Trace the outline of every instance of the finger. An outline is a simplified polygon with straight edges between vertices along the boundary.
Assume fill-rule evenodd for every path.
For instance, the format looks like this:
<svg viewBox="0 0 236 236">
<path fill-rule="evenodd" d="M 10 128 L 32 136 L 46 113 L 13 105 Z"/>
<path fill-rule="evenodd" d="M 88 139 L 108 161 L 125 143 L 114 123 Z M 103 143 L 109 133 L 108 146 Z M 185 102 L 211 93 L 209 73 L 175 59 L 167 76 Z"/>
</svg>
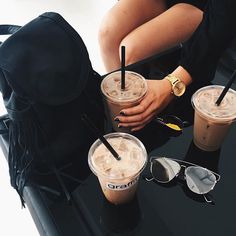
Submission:
<svg viewBox="0 0 236 236">
<path fill-rule="evenodd" d="M 145 110 L 145 112 L 135 115 L 129 116 L 119 116 L 115 117 L 118 118 L 119 122 L 122 123 L 134 123 L 139 122 L 143 123 L 144 122 L 148 119 L 149 119 L 150 116 L 154 116 L 156 112 L 157 112 L 154 104 L 152 104 L 148 107 L 149 108 Z"/>
<path fill-rule="evenodd" d="M 140 130 L 146 126 L 146 124 L 143 125 L 139 126 L 138 126 L 134 128 L 131 129 L 131 132 L 135 132 Z"/>
<path fill-rule="evenodd" d="M 141 102 L 136 106 L 130 108 L 124 109 L 122 109 L 120 113 L 125 115 L 129 116 L 142 113 L 149 107 L 153 100 L 153 95 L 151 93 L 147 93 L 147 94 Z"/>
<path fill-rule="evenodd" d="M 153 120 L 153 117 L 148 120 L 143 124 L 139 126 L 133 127 L 131 130 L 131 132 L 134 132 L 142 129 L 143 128 L 149 123 Z"/>
<path fill-rule="evenodd" d="M 127 123 L 129 122 L 122 123 L 124 122 L 120 122 L 118 125 L 118 127 L 132 127 L 143 126 L 141 125 L 146 124 L 148 123 L 152 120 L 155 115 L 155 113 L 153 113 L 151 114 L 144 119 L 140 121 L 131 122 Z"/>
</svg>

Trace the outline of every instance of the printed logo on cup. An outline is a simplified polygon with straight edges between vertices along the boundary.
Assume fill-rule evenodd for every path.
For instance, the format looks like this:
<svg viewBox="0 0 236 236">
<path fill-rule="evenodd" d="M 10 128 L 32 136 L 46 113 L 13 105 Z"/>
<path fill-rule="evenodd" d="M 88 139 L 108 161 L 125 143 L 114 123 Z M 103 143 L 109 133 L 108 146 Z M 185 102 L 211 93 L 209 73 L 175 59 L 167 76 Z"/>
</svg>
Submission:
<svg viewBox="0 0 236 236">
<path fill-rule="evenodd" d="M 136 177 L 136 178 L 126 184 L 109 183 L 107 183 L 107 188 L 111 190 L 123 190 L 127 189 L 131 187 L 138 181 L 138 177 Z"/>
</svg>

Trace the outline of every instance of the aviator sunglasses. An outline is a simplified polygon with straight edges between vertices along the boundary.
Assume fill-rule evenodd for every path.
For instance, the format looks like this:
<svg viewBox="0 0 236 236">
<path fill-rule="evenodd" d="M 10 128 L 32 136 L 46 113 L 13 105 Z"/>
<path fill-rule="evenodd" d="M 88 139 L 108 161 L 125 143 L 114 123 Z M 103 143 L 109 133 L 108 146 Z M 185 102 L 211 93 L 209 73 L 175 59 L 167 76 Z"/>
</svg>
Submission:
<svg viewBox="0 0 236 236">
<path fill-rule="evenodd" d="M 203 195 L 206 202 L 211 203 L 213 202 L 208 199 L 205 195 L 213 189 L 215 185 L 220 179 L 220 175 L 212 171 L 205 168 L 192 163 L 186 161 L 169 158 L 163 157 L 151 157 L 150 162 L 151 162 L 150 171 L 153 177 L 145 177 L 146 181 L 150 181 L 154 180 L 160 183 L 168 183 L 180 174 L 181 168 L 184 168 L 184 177 L 188 187 L 194 193 Z"/>
</svg>

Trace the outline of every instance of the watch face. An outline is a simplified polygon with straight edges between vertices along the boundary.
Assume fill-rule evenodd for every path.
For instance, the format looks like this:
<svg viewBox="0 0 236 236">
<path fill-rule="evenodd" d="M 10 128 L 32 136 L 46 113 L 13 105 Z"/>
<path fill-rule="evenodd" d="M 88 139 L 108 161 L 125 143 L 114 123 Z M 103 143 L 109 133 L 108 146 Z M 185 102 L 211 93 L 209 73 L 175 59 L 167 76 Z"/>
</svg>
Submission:
<svg viewBox="0 0 236 236">
<path fill-rule="evenodd" d="M 176 96 L 180 96 L 184 94 L 186 87 L 184 83 L 180 81 L 176 83 L 175 83 L 173 87 L 173 92 Z"/>
</svg>

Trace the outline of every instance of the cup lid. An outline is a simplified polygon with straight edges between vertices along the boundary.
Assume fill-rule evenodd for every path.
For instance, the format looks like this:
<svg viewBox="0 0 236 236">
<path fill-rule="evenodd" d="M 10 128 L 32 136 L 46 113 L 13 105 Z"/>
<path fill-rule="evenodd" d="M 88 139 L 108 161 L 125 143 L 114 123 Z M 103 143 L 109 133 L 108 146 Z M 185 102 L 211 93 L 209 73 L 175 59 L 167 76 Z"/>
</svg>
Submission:
<svg viewBox="0 0 236 236">
<path fill-rule="evenodd" d="M 224 86 L 216 85 L 209 85 L 211 86 L 206 86 L 196 91 L 193 95 L 191 101 L 194 109 L 197 109 L 200 114 L 208 118 L 214 119 L 215 120 L 224 122 L 227 121 L 235 120 L 236 118 L 236 91 L 230 88 L 219 106 L 218 107 L 215 103 L 220 95 L 224 88 Z"/>
<path fill-rule="evenodd" d="M 123 91 L 121 88 L 121 73 L 122 72 L 118 71 L 110 74 L 106 76 L 103 80 L 101 84 L 101 90 L 104 96 L 110 101 L 114 103 L 122 103 L 138 101 L 140 99 L 146 94 L 147 90 L 147 83 L 144 77 L 141 75 L 137 73 L 130 71 L 126 71 L 125 74 L 125 88 Z"/>
<path fill-rule="evenodd" d="M 121 156 L 121 160 L 117 161 L 101 142 L 99 139 L 94 142 L 89 151 L 88 158 L 89 167 L 93 172 L 96 175 L 102 176 L 111 180 L 127 179 L 138 175 L 145 167 L 147 163 L 147 153 L 145 148 L 141 141 L 135 137 L 129 134 L 117 132 L 111 133 L 104 136 L 113 147 L 119 154 Z"/>
</svg>

